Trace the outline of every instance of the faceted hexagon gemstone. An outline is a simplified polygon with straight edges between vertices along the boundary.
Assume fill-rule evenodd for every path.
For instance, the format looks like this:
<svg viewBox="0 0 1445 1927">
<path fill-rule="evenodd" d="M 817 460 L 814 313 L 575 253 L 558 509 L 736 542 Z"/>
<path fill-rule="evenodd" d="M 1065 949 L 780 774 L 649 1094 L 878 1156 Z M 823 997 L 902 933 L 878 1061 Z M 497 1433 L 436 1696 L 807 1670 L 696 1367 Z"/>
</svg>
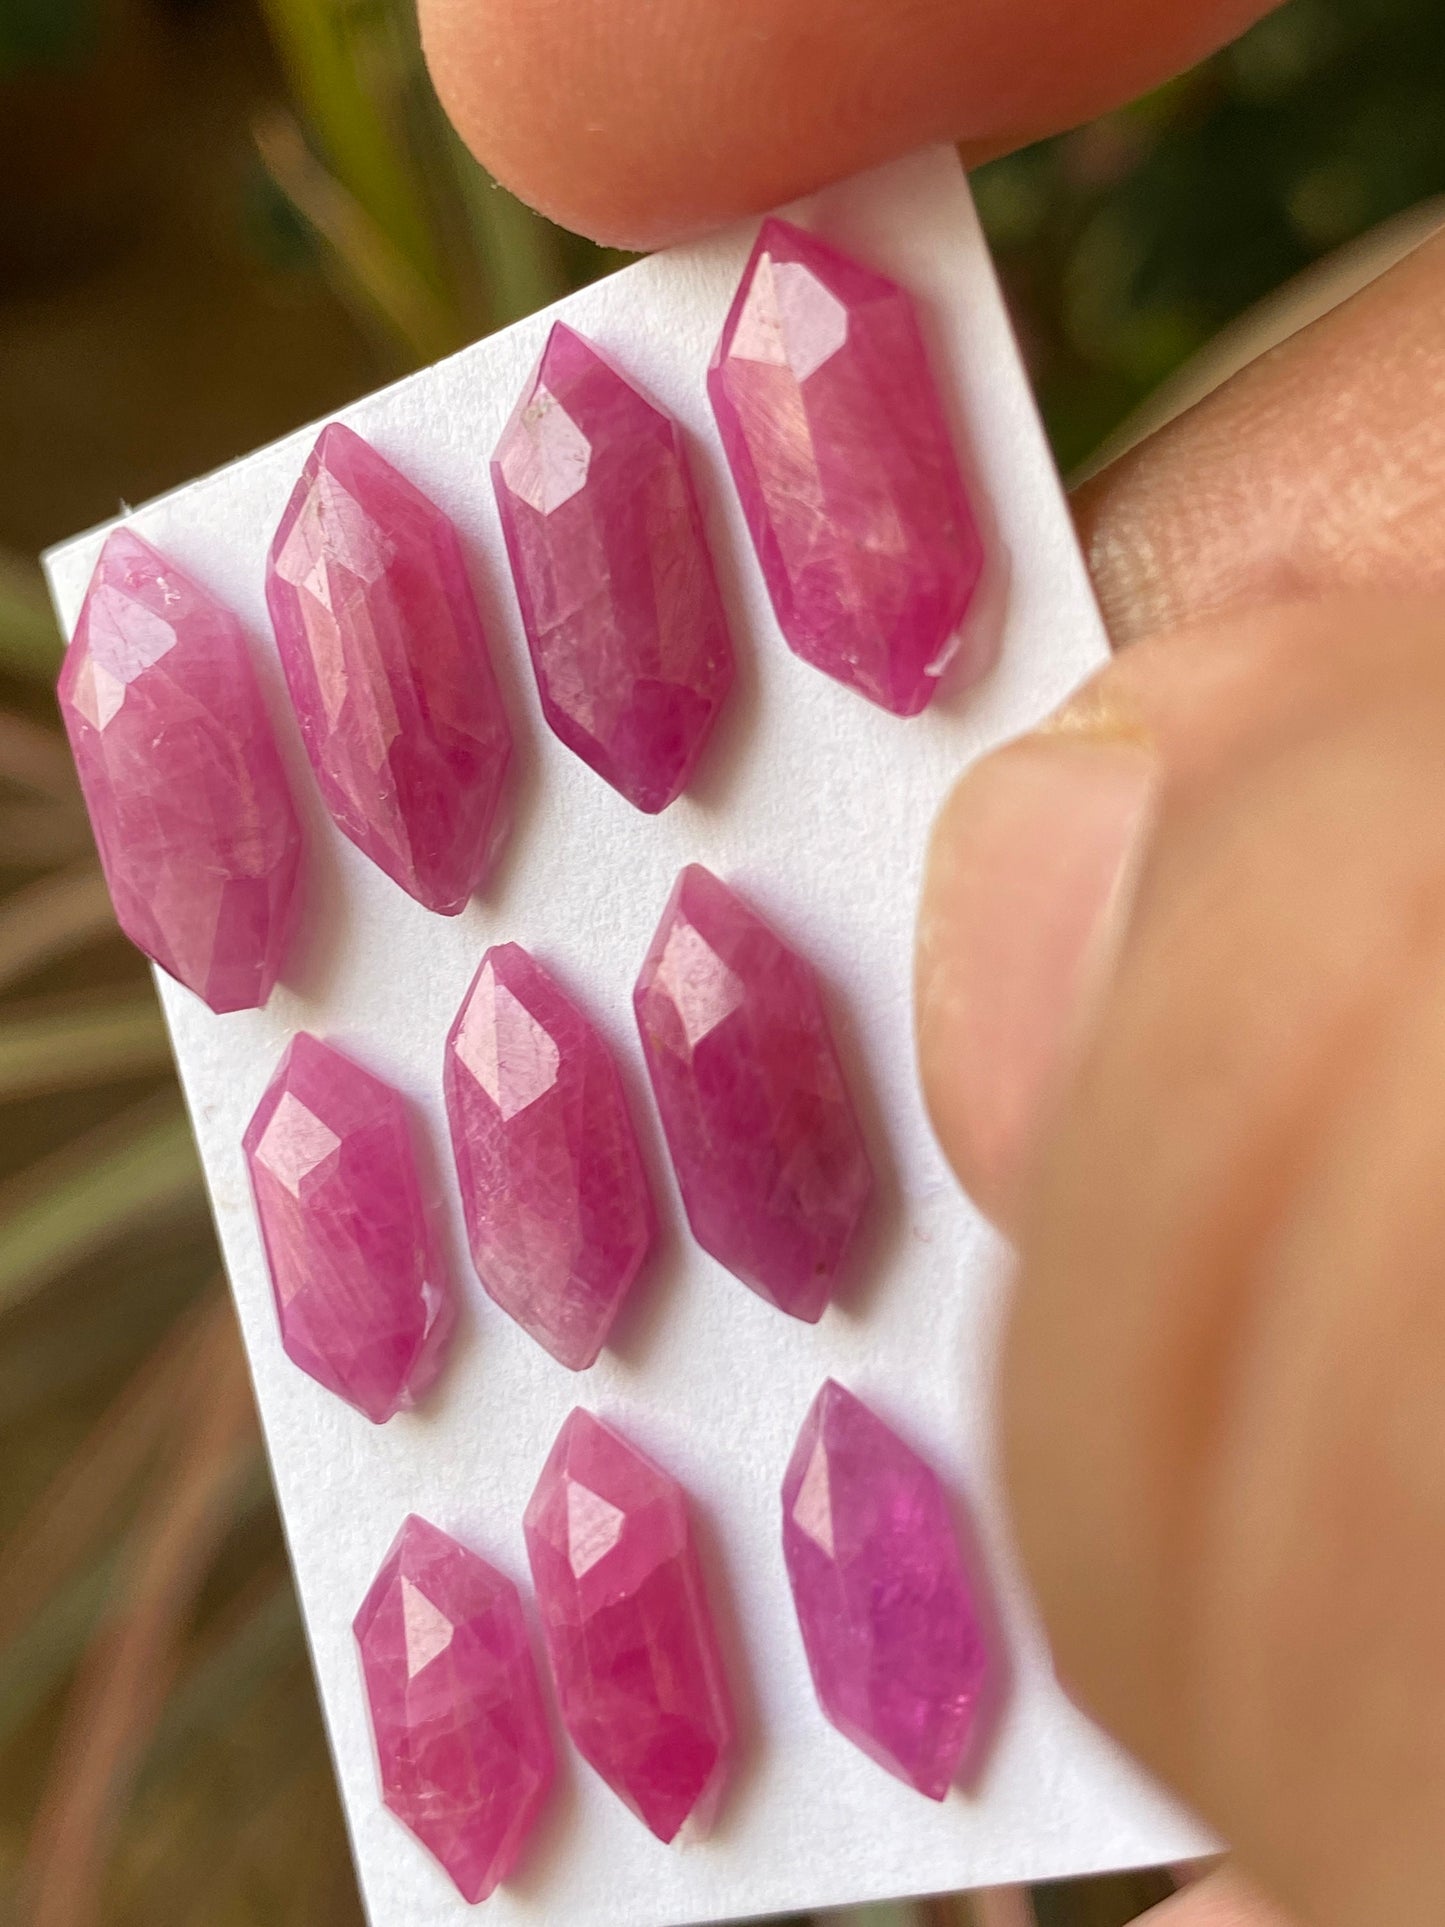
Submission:
<svg viewBox="0 0 1445 1927">
<path fill-rule="evenodd" d="M 447 516 L 354 432 L 334 422 L 321 432 L 281 520 L 268 557 L 266 594 L 290 694 L 327 809 L 343 833 L 416 900 L 440 914 L 458 914 L 484 877 L 504 826 L 501 805 L 512 742 L 456 529 Z"/>
<path fill-rule="evenodd" d="M 243 1140 L 286 1353 L 301 1369 L 378 1424 L 417 1403 L 440 1372 L 456 1317 L 450 1282 L 425 1209 L 410 1123 L 402 1095 L 347 1057 L 304 1032 L 294 1036 L 248 1127 Z"/>
<path fill-rule="evenodd" d="M 783 635 L 796 654 L 899 716 L 924 709 L 958 641 L 982 571 L 983 548 L 913 303 L 901 288 L 811 234 L 772 218 L 762 227 L 709 369 L 709 392 L 726 453 Z M 991 666 L 992 643 L 980 636 L 966 672 L 975 681 Z"/>
<path fill-rule="evenodd" d="M 792 1316 L 815 1323 L 828 1303 L 872 1192 L 872 1171 L 812 967 L 707 869 L 695 864 L 682 871 L 648 952 L 633 996 L 644 1052 L 689 1222 L 700 1245 L 756 1292 Z"/>
<path fill-rule="evenodd" d="M 517 1588 L 506 1577 L 436 1527 L 413 1515 L 406 1519 L 354 1620 L 378 1761 L 384 1803 L 445 1868 L 466 1901 L 483 1901 L 512 1871 L 554 1780 L 554 1754 Z"/>
<path fill-rule="evenodd" d="M 579 1371 L 593 1364 L 653 1241 L 656 1216 L 616 1063 L 594 1027 L 554 981 L 519 945 L 508 943 L 488 950 L 448 1036 L 444 1072 L 446 1103 L 473 1261 L 488 1294 L 561 1363 Z"/>
<path fill-rule="evenodd" d="M 703 1828 L 715 1813 L 731 1759 L 734 1731 L 731 1704 L 681 1485 L 613 1431 L 579 1408 L 563 1425 L 525 1513 L 524 1528 L 532 1573 L 565 1725 L 583 1756 L 657 1837 L 670 1842 L 690 1815 Z"/>
<path fill-rule="evenodd" d="M 295 920 L 301 832 L 252 662 L 238 619 L 135 533 L 122 528 L 109 535 L 97 563 L 59 679 L 59 701 L 116 915 L 128 938 L 218 1013 L 263 1006 L 280 975 Z"/>
<path fill-rule="evenodd" d="M 932 1799 L 941 1800 L 954 1780 L 980 1709 L 990 1664 L 946 1496 L 935 1473 L 856 1397 L 830 1379 L 818 1395 L 802 1427 L 782 1486 L 784 1555 L 812 1677 L 824 1714 L 873 1760 Z"/>
<path fill-rule="evenodd" d="M 677 423 L 653 405 L 581 336 L 558 322 L 496 449 L 491 473 L 546 720 L 560 739 L 638 809 L 654 814 L 683 790 L 733 681 L 733 655 L 698 503 Z"/>
</svg>

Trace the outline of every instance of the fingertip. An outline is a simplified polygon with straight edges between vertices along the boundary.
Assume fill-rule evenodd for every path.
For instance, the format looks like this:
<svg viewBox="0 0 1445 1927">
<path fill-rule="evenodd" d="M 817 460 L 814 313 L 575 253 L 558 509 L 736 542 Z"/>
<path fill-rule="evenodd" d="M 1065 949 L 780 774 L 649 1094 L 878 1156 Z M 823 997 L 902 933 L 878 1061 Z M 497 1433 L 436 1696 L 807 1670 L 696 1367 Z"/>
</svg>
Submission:
<svg viewBox="0 0 1445 1927">
<path fill-rule="evenodd" d="M 1145 826 L 1153 785 L 1153 757 L 1140 743 L 1060 731 L 1025 738 L 985 759 L 962 778 L 942 810 L 931 840 L 918 935 L 916 1004 L 921 1078 L 941 1144 L 971 1195 L 990 1216 L 1007 1227 L 1011 1202 L 1063 1071 L 1120 886 Z"/>
<path fill-rule="evenodd" d="M 1268 9 L 1268 0 L 1106 0 L 1062 10 L 1051 0 L 911 0 L 886 8 L 871 0 L 692 0 L 684 7 L 632 0 L 420 0 L 421 35 L 436 87 L 461 136 L 496 179 L 551 218 L 609 244 L 650 248 L 776 205 L 932 141 L 961 139 L 975 152 L 999 150 L 1099 113 L 1186 66 Z"/>
</svg>

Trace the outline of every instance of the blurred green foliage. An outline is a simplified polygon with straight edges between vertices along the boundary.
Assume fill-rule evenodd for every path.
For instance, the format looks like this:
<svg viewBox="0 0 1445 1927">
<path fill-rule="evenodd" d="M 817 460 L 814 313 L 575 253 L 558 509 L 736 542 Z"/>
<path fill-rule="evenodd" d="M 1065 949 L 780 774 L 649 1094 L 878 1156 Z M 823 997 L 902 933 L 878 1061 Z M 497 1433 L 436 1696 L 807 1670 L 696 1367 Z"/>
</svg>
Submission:
<svg viewBox="0 0 1445 1927">
<path fill-rule="evenodd" d="M 988 165 L 974 176 L 980 207 L 1020 322 L 1054 444 L 1066 470 L 1085 457 L 1124 415 L 1230 320 L 1334 247 L 1445 187 L 1445 11 L 1436 0 L 1291 0 L 1227 50 L 1157 93 L 1090 126 Z"/>
<path fill-rule="evenodd" d="M 99 20 L 98 0 L 0 0 L 0 79 L 27 66 L 43 67 L 82 59 L 93 43 Z"/>
</svg>

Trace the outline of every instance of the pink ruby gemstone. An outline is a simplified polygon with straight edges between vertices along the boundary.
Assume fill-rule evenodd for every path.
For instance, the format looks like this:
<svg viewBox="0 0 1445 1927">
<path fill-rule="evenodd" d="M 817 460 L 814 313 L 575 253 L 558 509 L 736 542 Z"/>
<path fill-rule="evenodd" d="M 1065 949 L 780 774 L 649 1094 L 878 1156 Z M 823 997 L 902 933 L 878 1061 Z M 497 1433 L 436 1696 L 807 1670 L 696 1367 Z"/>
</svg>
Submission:
<svg viewBox="0 0 1445 1927">
<path fill-rule="evenodd" d="M 913 716 L 927 705 L 960 635 L 982 571 L 983 548 L 913 303 L 899 286 L 796 227 L 772 218 L 762 227 L 709 368 L 708 387 L 721 437 L 781 630 L 794 653 L 896 714 Z M 993 647 L 981 638 L 961 674 L 972 683 L 990 668 Z"/>
<path fill-rule="evenodd" d="M 979 1714 L 990 1666 L 947 1498 L 934 1472 L 856 1397 L 829 1379 L 804 1422 L 783 1482 L 783 1550 L 805 1648 L 819 1701 L 828 1719 L 872 1759 L 931 1799 L 942 1800 L 954 1780 Z"/>
<path fill-rule="evenodd" d="M 243 1140 L 286 1353 L 304 1371 L 377 1424 L 416 1404 L 440 1372 L 454 1324 L 454 1301 L 423 1198 L 409 1118 L 401 1094 L 331 1047 L 302 1032 L 292 1040 L 248 1127 Z"/>
<path fill-rule="evenodd" d="M 440 914 L 459 914 L 486 874 L 503 826 L 502 797 L 512 742 L 456 529 L 446 515 L 353 431 L 333 423 L 320 434 L 281 520 L 267 561 L 266 596 L 290 693 L 325 803 L 340 830 L 411 896 Z"/>
<path fill-rule="evenodd" d="M 698 502 L 677 423 L 653 405 L 581 336 L 558 322 L 495 451 L 491 474 L 546 720 L 562 742 L 640 810 L 655 814 L 683 790 L 733 681 L 733 656 Z"/>
<path fill-rule="evenodd" d="M 700 865 L 683 870 L 649 949 L 633 996 L 644 1052 L 689 1222 L 700 1245 L 753 1290 L 788 1314 L 811 1323 L 822 1317 L 873 1191 L 871 1167 L 812 968 L 751 909 Z"/>
<path fill-rule="evenodd" d="M 528 1555 L 565 1725 L 585 1759 L 659 1839 L 670 1842 L 690 1815 L 701 1828 L 715 1813 L 731 1758 L 734 1731 L 731 1704 L 683 1493 L 679 1483 L 590 1414 L 576 1409 L 563 1425 L 524 1516 Z"/>
<path fill-rule="evenodd" d="M 653 1241 L 655 1221 L 651 1196 L 617 1067 L 593 1025 L 521 946 L 506 943 L 488 950 L 448 1036 L 444 1072 L 446 1104 L 473 1261 L 487 1293 L 559 1362 L 577 1371 L 593 1364 Z"/>
<path fill-rule="evenodd" d="M 59 702 L 118 922 L 137 947 L 219 1013 L 263 1006 L 280 975 L 295 920 L 301 832 L 247 645 L 237 618 L 141 538 L 124 528 L 106 538 L 58 681 Z"/>
<path fill-rule="evenodd" d="M 468 1903 L 484 1900 L 512 1872 L 554 1779 L 554 1755 L 518 1591 L 505 1576 L 431 1524 L 413 1515 L 405 1521 L 354 1620 L 378 1760 L 384 1804 L 440 1862 Z"/>
</svg>

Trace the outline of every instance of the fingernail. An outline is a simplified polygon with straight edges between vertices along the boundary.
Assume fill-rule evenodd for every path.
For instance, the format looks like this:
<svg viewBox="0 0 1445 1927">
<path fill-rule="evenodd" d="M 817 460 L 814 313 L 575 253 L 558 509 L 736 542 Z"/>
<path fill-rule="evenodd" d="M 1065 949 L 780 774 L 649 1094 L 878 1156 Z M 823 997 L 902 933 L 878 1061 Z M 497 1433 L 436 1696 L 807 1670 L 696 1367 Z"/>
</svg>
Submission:
<svg viewBox="0 0 1445 1927">
<path fill-rule="evenodd" d="M 1006 1225 L 1009 1203 L 1112 953 L 1153 797 L 1155 766 L 1151 751 L 1138 741 L 1059 727 L 1027 737 L 983 760 L 963 778 L 946 803 L 932 835 L 919 928 L 916 1011 L 923 1081 L 941 1144 L 978 1204 Z"/>
</svg>

